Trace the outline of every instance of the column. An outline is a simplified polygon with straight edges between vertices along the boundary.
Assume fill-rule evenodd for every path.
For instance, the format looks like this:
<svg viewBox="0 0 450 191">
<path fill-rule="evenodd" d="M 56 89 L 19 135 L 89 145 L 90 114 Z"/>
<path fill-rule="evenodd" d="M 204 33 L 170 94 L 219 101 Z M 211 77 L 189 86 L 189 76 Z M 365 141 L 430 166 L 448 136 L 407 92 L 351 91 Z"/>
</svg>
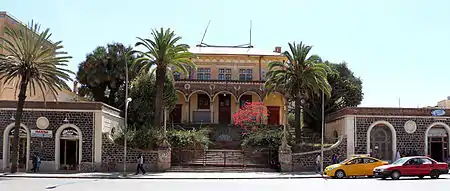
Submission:
<svg viewBox="0 0 450 191">
<path fill-rule="evenodd" d="M 184 107 L 185 105 L 184 113 L 186 122 L 189 123 L 190 123 L 190 114 L 189 107 L 189 103 L 190 102 L 186 101 Z M 182 122 L 184 122 L 183 120 Z"/>
<path fill-rule="evenodd" d="M 214 103 L 211 99 L 210 101 L 210 123 L 213 124 L 214 122 Z"/>
</svg>

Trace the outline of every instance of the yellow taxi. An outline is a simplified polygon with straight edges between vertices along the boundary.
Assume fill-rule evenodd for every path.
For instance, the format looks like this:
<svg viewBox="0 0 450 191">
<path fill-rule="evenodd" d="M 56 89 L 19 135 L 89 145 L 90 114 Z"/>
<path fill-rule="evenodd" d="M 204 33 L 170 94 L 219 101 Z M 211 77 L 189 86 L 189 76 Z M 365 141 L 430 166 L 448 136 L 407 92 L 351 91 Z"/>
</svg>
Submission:
<svg viewBox="0 0 450 191">
<path fill-rule="evenodd" d="M 325 175 L 336 178 L 341 178 L 355 176 L 364 176 L 373 177 L 373 169 L 379 166 L 386 165 L 388 164 L 388 162 L 367 156 L 354 156 L 347 159 L 338 164 L 331 165 L 325 168 L 324 172 L 324 176 Z"/>
</svg>

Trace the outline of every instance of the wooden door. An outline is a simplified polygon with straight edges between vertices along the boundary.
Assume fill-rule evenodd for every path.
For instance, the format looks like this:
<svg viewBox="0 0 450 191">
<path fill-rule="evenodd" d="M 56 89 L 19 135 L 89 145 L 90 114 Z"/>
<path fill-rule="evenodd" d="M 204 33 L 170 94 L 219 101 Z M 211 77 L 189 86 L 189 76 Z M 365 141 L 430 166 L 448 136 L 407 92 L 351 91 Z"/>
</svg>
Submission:
<svg viewBox="0 0 450 191">
<path fill-rule="evenodd" d="M 268 124 L 271 125 L 279 125 L 280 113 L 280 107 L 276 106 L 267 106 L 268 112 Z"/>
<path fill-rule="evenodd" d="M 170 115 L 170 121 L 172 121 L 174 123 L 181 123 L 182 115 L 182 104 L 176 104 L 174 109 L 172 111 Z"/>
<path fill-rule="evenodd" d="M 230 124 L 231 120 L 231 95 L 227 94 L 229 95 L 219 95 L 219 123 L 222 124 Z"/>
</svg>

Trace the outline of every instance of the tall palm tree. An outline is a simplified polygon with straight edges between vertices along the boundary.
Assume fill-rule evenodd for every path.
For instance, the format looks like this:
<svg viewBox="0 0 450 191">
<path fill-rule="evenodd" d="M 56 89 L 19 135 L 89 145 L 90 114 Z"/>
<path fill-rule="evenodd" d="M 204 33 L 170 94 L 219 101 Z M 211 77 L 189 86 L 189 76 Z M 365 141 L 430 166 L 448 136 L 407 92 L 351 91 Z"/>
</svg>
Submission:
<svg viewBox="0 0 450 191">
<path fill-rule="evenodd" d="M 135 62 L 135 67 L 137 67 L 144 71 L 148 72 L 152 67 L 156 67 L 156 91 L 154 109 L 155 109 L 154 116 L 154 126 L 159 128 L 161 124 L 162 113 L 163 109 L 163 94 L 164 84 L 168 70 L 168 67 L 172 67 L 175 71 L 189 75 L 188 67 L 196 69 L 192 59 L 196 56 L 188 51 L 189 46 L 185 44 L 177 44 L 181 40 L 181 36 L 176 36 L 174 32 L 169 28 L 165 30 L 162 27 L 160 30 L 154 29 L 151 34 L 153 39 L 148 39 L 138 38 L 140 41 L 136 43 L 136 47 L 141 46 L 146 48 L 146 51 L 134 51 L 141 55 Z"/>
<path fill-rule="evenodd" d="M 39 32 L 40 25 L 32 22 L 28 27 L 22 26 L 15 28 L 6 27 L 5 32 L 6 36 L 0 37 L 4 42 L 0 47 L 4 50 L 4 54 L 0 54 L 0 80 L 4 83 L 15 83 L 15 90 L 19 90 L 17 108 L 15 118 L 14 136 L 12 146 L 13 151 L 11 158 L 12 162 L 11 173 L 17 172 L 18 151 L 20 124 L 27 91 L 31 95 L 36 94 L 36 88 L 42 93 L 50 91 L 56 100 L 58 92 L 64 89 L 70 89 L 66 82 L 71 80 L 69 74 L 74 74 L 70 71 L 63 68 L 71 57 L 66 55 L 66 52 L 60 51 L 63 47 L 61 41 L 55 42 L 50 41 L 51 34 L 48 29 Z"/>
<path fill-rule="evenodd" d="M 294 124 L 297 140 L 301 137 L 301 114 L 302 104 L 309 92 L 316 94 L 323 92 L 327 95 L 330 95 L 331 87 L 327 80 L 327 73 L 332 70 L 321 61 L 320 57 L 314 55 L 309 57 L 308 55 L 312 47 L 302 43 L 298 44 L 293 43 L 289 43 L 290 51 L 286 51 L 282 54 L 287 58 L 287 61 L 280 62 L 278 61 L 269 63 L 269 70 L 267 73 L 268 79 L 265 84 L 265 85 L 269 92 L 274 91 L 279 91 L 286 95 L 291 100 L 295 101 L 295 124 Z"/>
</svg>

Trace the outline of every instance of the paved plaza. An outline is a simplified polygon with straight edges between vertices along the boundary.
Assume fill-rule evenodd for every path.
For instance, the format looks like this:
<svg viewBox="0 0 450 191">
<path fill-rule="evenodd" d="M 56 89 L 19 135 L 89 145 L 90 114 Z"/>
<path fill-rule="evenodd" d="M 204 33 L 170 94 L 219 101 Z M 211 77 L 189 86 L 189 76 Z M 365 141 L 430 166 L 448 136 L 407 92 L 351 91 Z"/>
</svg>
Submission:
<svg viewBox="0 0 450 191">
<path fill-rule="evenodd" d="M 206 190 L 227 191 L 231 190 L 236 191 L 241 190 L 245 191 L 252 190 L 300 190 L 304 189 L 313 190 L 331 190 L 335 191 L 344 190 L 362 190 L 366 191 L 393 190 L 421 191 L 424 190 L 444 190 L 450 186 L 450 176 L 444 176 L 443 178 L 435 180 L 431 179 L 427 179 L 405 178 L 397 181 L 373 179 L 344 179 L 340 180 L 315 178 L 311 179 L 255 179 L 251 180 L 239 179 L 234 180 L 228 179 L 206 180 L 202 179 L 194 180 L 184 180 L 176 179 L 172 180 L 164 179 L 150 179 L 144 180 L 140 179 L 136 180 L 130 179 L 61 179 L 23 178 L 12 178 L 0 177 L 0 190 L 17 191 L 42 191 L 46 190 L 65 191 L 81 190 L 86 191 L 97 191 L 106 190 L 110 191 L 137 190 L 180 190 L 187 191 L 191 190 L 199 191 Z"/>
</svg>

